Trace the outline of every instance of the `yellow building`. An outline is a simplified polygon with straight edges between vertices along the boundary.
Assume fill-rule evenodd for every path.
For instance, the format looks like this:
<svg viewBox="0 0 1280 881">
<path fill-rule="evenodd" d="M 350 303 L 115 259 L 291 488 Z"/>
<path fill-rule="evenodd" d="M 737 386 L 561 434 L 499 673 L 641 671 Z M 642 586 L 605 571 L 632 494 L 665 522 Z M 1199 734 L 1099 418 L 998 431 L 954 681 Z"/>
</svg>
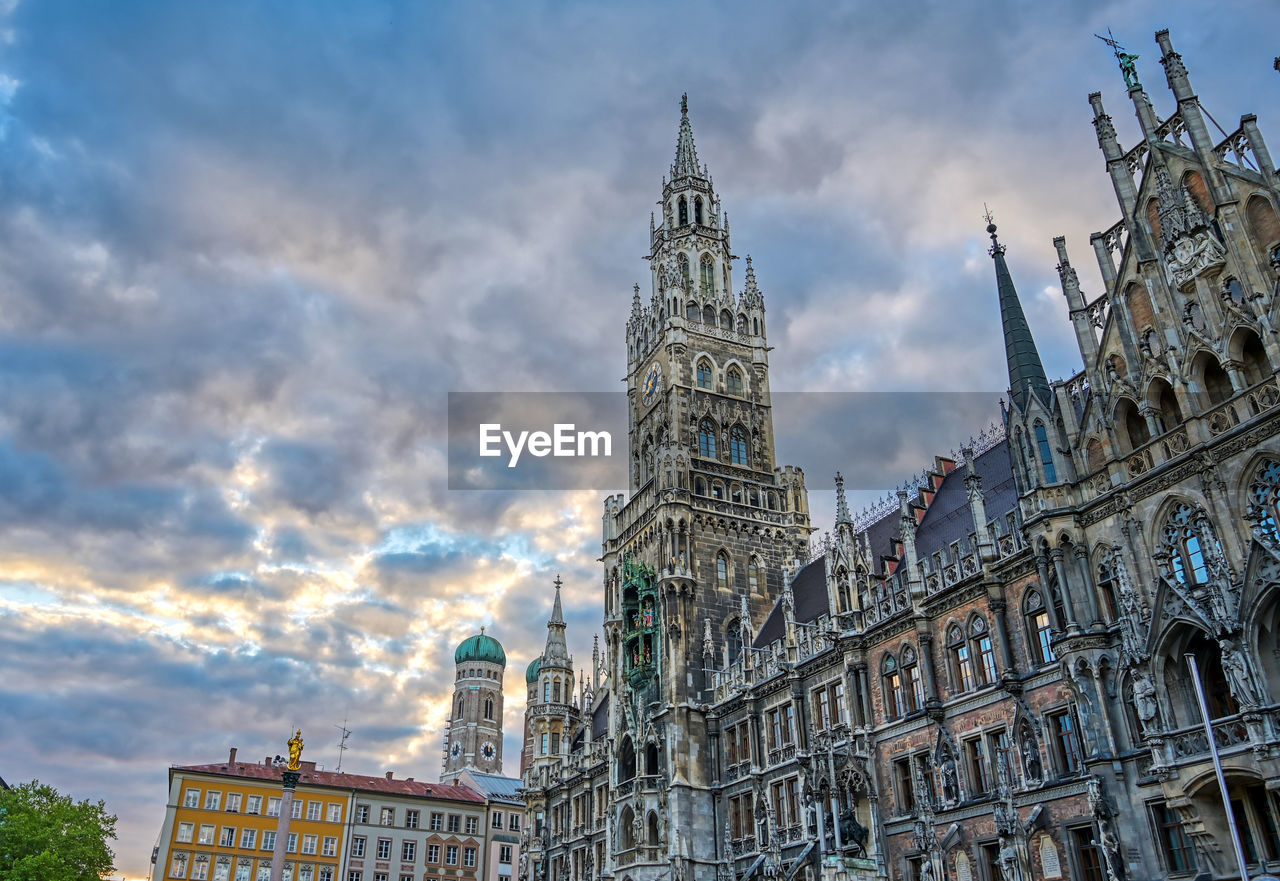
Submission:
<svg viewBox="0 0 1280 881">
<path fill-rule="evenodd" d="M 259 763 L 239 762 L 234 747 L 226 762 L 170 768 L 169 797 L 153 878 L 198 881 L 269 881 L 282 800 L 281 769 L 268 758 Z M 295 792 L 288 832 L 284 878 L 288 881 L 339 881 L 346 827 L 353 798 L 352 787 L 340 785 L 348 775 L 317 771 L 314 762 L 302 762 L 301 777 Z"/>
</svg>

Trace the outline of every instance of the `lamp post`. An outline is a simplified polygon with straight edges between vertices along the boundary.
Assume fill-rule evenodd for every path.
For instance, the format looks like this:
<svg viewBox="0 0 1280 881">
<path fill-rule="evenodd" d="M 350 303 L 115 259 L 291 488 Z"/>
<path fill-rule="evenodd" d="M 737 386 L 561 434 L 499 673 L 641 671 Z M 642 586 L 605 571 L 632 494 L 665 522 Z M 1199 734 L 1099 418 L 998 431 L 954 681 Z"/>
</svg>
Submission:
<svg viewBox="0 0 1280 881">
<path fill-rule="evenodd" d="M 1232 842 L 1242 881 L 1249 881 L 1248 871 L 1238 830 L 1232 810 L 1227 787 L 1212 727 L 1209 710 L 1205 697 L 1197 660 L 1193 654 L 1187 653 L 1185 658 L 1189 666 L 1205 730 L 1207 741 L 1223 803 L 1226 823 L 1231 834 Z"/>
<path fill-rule="evenodd" d="M 283 881 L 284 864 L 295 790 L 300 777 L 301 762 L 300 758 L 303 748 L 303 740 L 299 728 L 287 744 L 289 756 L 288 762 L 282 776 L 282 796 L 276 836 L 273 851 L 271 871 L 271 881 Z"/>
</svg>

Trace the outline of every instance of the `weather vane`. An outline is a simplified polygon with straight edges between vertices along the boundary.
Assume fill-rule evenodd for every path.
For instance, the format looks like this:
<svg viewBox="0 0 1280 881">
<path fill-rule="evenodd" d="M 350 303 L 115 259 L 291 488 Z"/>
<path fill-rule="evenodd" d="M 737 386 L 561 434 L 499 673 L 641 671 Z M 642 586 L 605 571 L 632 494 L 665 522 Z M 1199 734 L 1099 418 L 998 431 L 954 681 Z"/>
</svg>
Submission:
<svg viewBox="0 0 1280 881">
<path fill-rule="evenodd" d="M 1112 48 L 1127 86 L 1131 90 L 1141 88 L 1136 69 L 1135 61 L 1141 56 L 1136 54 L 1128 53 L 1124 48 L 1113 36 L 1109 28 L 1106 37 L 1096 34 L 1094 36 Z"/>
</svg>

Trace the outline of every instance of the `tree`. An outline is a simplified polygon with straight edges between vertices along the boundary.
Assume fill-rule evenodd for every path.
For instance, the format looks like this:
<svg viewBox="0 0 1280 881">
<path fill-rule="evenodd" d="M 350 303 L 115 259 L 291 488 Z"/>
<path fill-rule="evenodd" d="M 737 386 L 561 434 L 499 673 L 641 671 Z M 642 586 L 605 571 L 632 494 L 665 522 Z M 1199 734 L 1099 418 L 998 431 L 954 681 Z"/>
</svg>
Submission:
<svg viewBox="0 0 1280 881">
<path fill-rule="evenodd" d="M 77 803 L 51 786 L 34 781 L 6 790 L 0 789 L 0 881 L 93 881 L 114 870 L 114 854 L 107 844 L 107 839 L 115 839 L 117 817 L 108 813 L 104 802 L 91 803 L 87 800 Z"/>
</svg>

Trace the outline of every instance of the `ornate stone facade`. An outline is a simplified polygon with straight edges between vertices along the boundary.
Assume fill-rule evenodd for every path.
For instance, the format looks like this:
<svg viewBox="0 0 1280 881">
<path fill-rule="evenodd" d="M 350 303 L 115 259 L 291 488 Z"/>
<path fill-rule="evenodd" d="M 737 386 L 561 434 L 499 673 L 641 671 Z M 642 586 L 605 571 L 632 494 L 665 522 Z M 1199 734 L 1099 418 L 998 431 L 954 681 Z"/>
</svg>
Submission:
<svg viewBox="0 0 1280 881">
<path fill-rule="evenodd" d="M 1276 322 L 1280 288 L 1280 182 L 1253 116 L 1216 144 L 1166 31 L 1156 37 L 1178 110 L 1161 122 L 1135 75 L 1130 90 L 1144 140 L 1126 153 L 1097 95 L 1090 96 L 1099 140 L 1124 217 L 1093 240 L 1104 292 L 1089 300 L 1059 238 L 1058 269 L 1085 368 L 1065 381 L 1047 381 L 992 223 L 989 229 L 1010 373 L 1010 400 L 999 429 L 953 459 L 938 458 L 915 489 L 859 519 L 850 515 L 840 483 L 834 533 L 812 546 L 802 473 L 774 466 L 763 303 L 749 262 L 742 294 L 731 296 L 728 222 L 695 151 L 686 108 L 660 224 L 651 224 L 652 293 L 646 308 L 637 289 L 627 330 L 632 460 L 630 495 L 604 502 L 604 650 L 563 712 L 558 753 L 526 740 L 526 879 L 892 878 L 907 881 L 1111 881 L 1238 874 L 1208 745 L 1218 746 L 1251 874 L 1280 868 L 1280 395 Z M 1194 684 L 1204 683 L 1211 733 L 1206 733 Z M 539 691 L 530 687 L 530 718 L 548 716 Z"/>
</svg>

